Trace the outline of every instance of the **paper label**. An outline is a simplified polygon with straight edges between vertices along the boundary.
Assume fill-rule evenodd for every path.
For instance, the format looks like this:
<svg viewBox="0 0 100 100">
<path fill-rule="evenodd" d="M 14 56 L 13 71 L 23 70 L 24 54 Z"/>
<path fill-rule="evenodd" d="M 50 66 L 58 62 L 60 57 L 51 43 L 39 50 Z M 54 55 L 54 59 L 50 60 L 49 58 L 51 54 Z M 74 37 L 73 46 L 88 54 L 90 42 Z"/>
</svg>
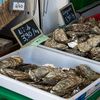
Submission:
<svg viewBox="0 0 100 100">
<path fill-rule="evenodd" d="M 24 11 L 25 7 L 25 3 L 21 2 L 13 2 L 13 10 L 15 10 Z"/>
<path fill-rule="evenodd" d="M 35 41 L 30 44 L 30 45 L 35 46 L 37 46 L 48 39 L 48 37 L 44 35 L 42 35 L 39 37 L 35 40 L 33 40 Z"/>
</svg>

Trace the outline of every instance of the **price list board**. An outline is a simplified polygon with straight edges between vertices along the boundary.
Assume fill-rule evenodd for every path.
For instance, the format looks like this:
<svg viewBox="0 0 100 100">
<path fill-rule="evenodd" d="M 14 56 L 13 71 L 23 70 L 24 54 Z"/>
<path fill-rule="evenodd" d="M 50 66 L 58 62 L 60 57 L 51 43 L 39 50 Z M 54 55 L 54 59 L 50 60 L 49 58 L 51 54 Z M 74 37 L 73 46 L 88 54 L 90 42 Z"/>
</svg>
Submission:
<svg viewBox="0 0 100 100">
<path fill-rule="evenodd" d="M 69 4 L 60 9 L 61 14 L 65 24 L 67 25 L 75 21 L 77 17 L 76 18 L 76 14 L 73 6 L 72 3 Z"/>
<path fill-rule="evenodd" d="M 29 19 L 16 26 L 11 29 L 12 32 L 15 37 L 21 46 L 23 46 L 27 44 L 28 43 L 29 43 L 37 38 L 41 35 L 43 34 L 35 22 L 36 21 L 32 18 L 33 19 Z"/>
</svg>

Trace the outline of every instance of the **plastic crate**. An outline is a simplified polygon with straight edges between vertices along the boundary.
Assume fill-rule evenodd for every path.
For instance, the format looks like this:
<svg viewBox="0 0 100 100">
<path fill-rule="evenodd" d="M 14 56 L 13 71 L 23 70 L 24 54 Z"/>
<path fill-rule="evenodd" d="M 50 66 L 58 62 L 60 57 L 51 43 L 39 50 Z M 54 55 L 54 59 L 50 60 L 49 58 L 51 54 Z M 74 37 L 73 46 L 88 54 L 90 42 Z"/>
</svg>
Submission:
<svg viewBox="0 0 100 100">
<path fill-rule="evenodd" d="M 27 63 L 42 65 L 47 64 L 54 64 L 55 66 L 62 67 L 66 66 L 70 68 L 74 68 L 74 67 L 79 65 L 81 64 L 85 64 L 89 66 L 90 66 L 90 68 L 99 73 L 100 73 L 100 63 L 96 63 L 93 61 L 88 60 L 84 59 L 81 58 L 74 55 L 69 54 L 67 53 L 59 52 L 56 50 L 41 46 L 42 47 L 38 47 L 28 46 L 30 47 L 23 48 L 10 54 L 0 58 L 0 60 L 11 56 L 18 55 L 23 58 L 24 62 Z M 19 94 L 21 94 L 32 99 L 37 100 L 86 100 L 88 97 L 88 100 L 97 100 L 94 98 L 99 98 L 100 96 L 100 78 L 98 79 L 94 82 L 89 85 L 78 93 L 72 97 L 67 99 L 68 98 L 62 98 L 58 96 L 52 94 L 42 90 L 26 84 L 18 81 L 19 80 L 15 80 L 3 75 L 0 75 L 0 86 L 4 87 L 10 90 L 14 91 Z M 20 100 L 24 100 L 26 99 L 22 99 Z M 21 99 L 16 99 L 19 100 Z M 92 98 L 94 99 L 91 99 Z"/>
<path fill-rule="evenodd" d="M 0 87 L 0 100 L 33 100 L 31 99 L 30 99 L 24 96 L 20 95 L 19 94 L 14 92 L 2 87 Z"/>
</svg>

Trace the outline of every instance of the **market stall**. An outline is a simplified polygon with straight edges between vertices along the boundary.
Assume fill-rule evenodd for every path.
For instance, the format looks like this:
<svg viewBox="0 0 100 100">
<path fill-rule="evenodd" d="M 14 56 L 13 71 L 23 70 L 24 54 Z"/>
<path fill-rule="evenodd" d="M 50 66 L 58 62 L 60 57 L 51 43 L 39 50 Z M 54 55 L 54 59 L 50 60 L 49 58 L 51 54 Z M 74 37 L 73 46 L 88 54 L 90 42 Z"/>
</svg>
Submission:
<svg viewBox="0 0 100 100">
<path fill-rule="evenodd" d="M 64 0 L 7 0 L 0 0 L 0 16 L 1 20 L 0 21 L 3 24 L 0 24 L 0 57 L 0 73 L 0 100 L 99 100 L 100 98 L 100 4 L 99 0 L 80 0 Z M 3 12 L 2 10 L 3 7 Z"/>
</svg>

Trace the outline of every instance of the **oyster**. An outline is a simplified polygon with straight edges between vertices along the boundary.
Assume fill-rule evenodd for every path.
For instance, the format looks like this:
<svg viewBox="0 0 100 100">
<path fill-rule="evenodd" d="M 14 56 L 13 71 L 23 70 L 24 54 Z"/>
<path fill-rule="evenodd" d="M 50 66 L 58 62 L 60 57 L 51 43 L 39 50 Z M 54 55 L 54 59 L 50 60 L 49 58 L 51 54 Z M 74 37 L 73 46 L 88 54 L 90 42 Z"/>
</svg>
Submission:
<svg viewBox="0 0 100 100">
<path fill-rule="evenodd" d="M 83 52 L 79 51 L 76 49 L 66 49 L 63 51 L 70 53 L 82 56 L 86 57 L 85 56 L 87 55 Z"/>
<path fill-rule="evenodd" d="M 68 75 L 66 76 L 71 76 L 69 77 L 73 76 L 77 76 L 76 71 L 75 73 L 75 69 L 70 68 L 69 70 L 64 70 L 64 72 Z"/>
<path fill-rule="evenodd" d="M 97 46 L 100 42 L 100 35 L 96 35 L 96 36 L 90 38 L 85 42 L 78 44 L 78 49 L 83 52 L 87 52 L 88 51 L 92 48 Z"/>
<path fill-rule="evenodd" d="M 65 43 L 66 44 L 68 40 L 68 39 L 63 29 L 56 29 L 53 33 L 53 39 L 59 43 L 60 42 L 61 43 Z"/>
<path fill-rule="evenodd" d="M 8 76 L 17 80 L 29 80 L 30 78 L 28 74 L 28 73 L 23 72 L 11 69 L 4 68 L 2 69 L 1 67 L 0 72 L 2 74 Z"/>
<path fill-rule="evenodd" d="M 69 37 L 73 38 L 84 35 L 89 35 L 91 33 L 87 32 L 79 32 L 71 31 L 67 31 L 66 33 Z"/>
<path fill-rule="evenodd" d="M 67 48 L 69 47 L 64 44 L 58 43 L 53 39 L 52 40 L 51 38 L 47 40 L 44 44 L 45 46 L 58 49 L 62 49 L 62 50 L 66 48 Z"/>
<path fill-rule="evenodd" d="M 37 84 L 33 82 L 27 82 L 27 84 L 40 89 L 50 92 L 50 90 L 51 90 L 53 86 L 46 85 L 38 84 Z"/>
<path fill-rule="evenodd" d="M 56 67 L 54 70 L 50 72 L 43 78 L 42 77 L 42 81 L 44 84 L 53 85 L 54 85 L 63 78 L 66 78 L 67 76 L 67 75 L 62 69 L 58 69 Z"/>
<path fill-rule="evenodd" d="M 94 19 L 96 18 L 89 18 L 89 20 L 85 21 L 85 24 L 90 25 L 90 27 L 93 27 L 98 25 L 98 22 Z"/>
<path fill-rule="evenodd" d="M 86 41 L 89 37 L 88 35 L 84 35 L 78 38 L 78 44 Z"/>
<path fill-rule="evenodd" d="M 79 23 L 75 24 L 72 24 L 72 30 L 76 32 L 90 32 L 90 26 L 85 24 L 79 24 L 81 23 L 77 24 Z"/>
<path fill-rule="evenodd" d="M 5 58 L 5 59 L 0 61 L 0 68 L 8 68 L 6 67 L 14 68 L 19 65 L 23 63 L 23 62 L 22 58 L 18 57 L 8 57 L 10 58 Z"/>
<path fill-rule="evenodd" d="M 80 77 L 76 76 L 73 76 L 66 78 L 60 81 L 52 88 L 51 93 L 61 96 L 63 96 L 71 91 L 83 82 L 83 81 Z"/>
<path fill-rule="evenodd" d="M 100 74 L 97 73 L 91 69 L 86 65 L 81 65 L 77 67 L 75 68 L 77 69 L 75 69 L 78 74 L 82 76 L 82 77 L 87 79 L 91 81 L 93 81 L 99 78 L 100 78 Z"/>
<path fill-rule="evenodd" d="M 90 52 L 91 52 L 92 57 L 96 56 L 100 58 L 100 47 L 94 47 L 96 48 L 92 48 Z"/>
<path fill-rule="evenodd" d="M 50 66 L 46 67 L 44 67 L 38 68 L 34 70 L 29 70 L 29 74 L 30 78 L 36 82 L 39 82 L 44 76 L 45 78 L 45 74 L 46 76 L 50 71 L 54 70 L 54 68 Z"/>
<path fill-rule="evenodd" d="M 38 68 L 38 66 L 34 64 L 22 64 L 17 66 L 16 65 L 15 69 L 21 71 L 25 72 L 29 72 L 29 70 L 32 70 Z"/>
<path fill-rule="evenodd" d="M 100 35 L 100 28 L 98 26 L 94 26 L 91 30 L 92 33 L 95 33 Z"/>
</svg>

